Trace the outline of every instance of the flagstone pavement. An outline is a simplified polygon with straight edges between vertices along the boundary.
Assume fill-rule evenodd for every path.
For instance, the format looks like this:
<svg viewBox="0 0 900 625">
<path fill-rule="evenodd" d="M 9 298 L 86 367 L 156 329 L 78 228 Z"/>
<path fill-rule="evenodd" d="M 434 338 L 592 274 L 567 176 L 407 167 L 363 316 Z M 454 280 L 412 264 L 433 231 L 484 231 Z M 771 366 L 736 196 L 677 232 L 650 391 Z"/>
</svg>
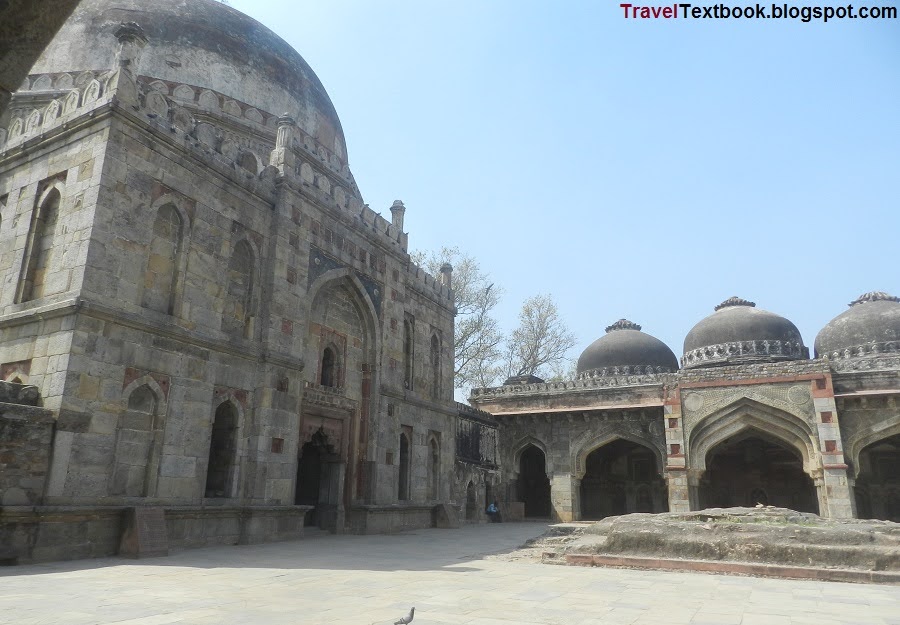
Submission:
<svg viewBox="0 0 900 625">
<path fill-rule="evenodd" d="M 367 536 L 316 535 L 296 542 L 189 550 L 162 558 L 131 560 L 116 558 L 0 568 L 0 623 L 14 625 L 78 625 L 95 624 L 160 625 L 248 625 L 391 624 L 416 606 L 414 625 L 610 624 L 721 625 L 900 625 L 900 586 L 767 579 L 703 574 L 550 566 L 523 559 L 510 560 L 488 554 L 511 551 L 547 527 L 533 522 L 467 526 L 453 530 L 430 529 L 391 535 Z"/>
</svg>

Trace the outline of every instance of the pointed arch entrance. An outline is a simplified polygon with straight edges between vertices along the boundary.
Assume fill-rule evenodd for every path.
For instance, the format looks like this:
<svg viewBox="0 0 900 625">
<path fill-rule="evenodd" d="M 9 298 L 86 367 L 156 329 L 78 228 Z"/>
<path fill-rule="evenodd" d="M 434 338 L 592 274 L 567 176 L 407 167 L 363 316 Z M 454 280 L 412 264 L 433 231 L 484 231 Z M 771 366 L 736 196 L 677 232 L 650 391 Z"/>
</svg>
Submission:
<svg viewBox="0 0 900 625">
<path fill-rule="evenodd" d="M 524 517 L 546 518 L 551 516 L 551 509 L 550 482 L 547 474 L 546 457 L 543 451 L 533 444 L 529 444 L 519 455 L 517 489 L 518 499 L 524 503 Z"/>
<path fill-rule="evenodd" d="M 663 512 L 668 510 L 666 486 L 661 476 L 657 452 L 646 445 L 619 438 L 594 449 L 586 456 L 584 464 L 585 472 L 581 480 L 580 491 L 581 518 L 585 520 L 595 520 L 607 517 L 637 512 Z"/>
<path fill-rule="evenodd" d="M 782 442 L 754 429 L 748 429 L 738 435 L 726 439 L 710 450 L 706 461 L 707 470 L 700 482 L 699 493 L 701 507 L 751 507 L 761 504 L 787 508 L 801 512 L 819 512 L 815 486 L 812 479 L 804 472 L 802 458 L 798 452 Z"/>
<path fill-rule="evenodd" d="M 688 467 L 693 476 L 690 488 L 692 510 L 707 507 L 754 506 L 759 503 L 817 513 L 826 500 L 818 457 L 818 436 L 807 421 L 761 398 L 745 396 L 705 417 L 690 431 L 688 446 Z"/>
<path fill-rule="evenodd" d="M 869 444 L 860 451 L 858 459 L 858 474 L 856 478 L 855 491 L 858 518 L 879 519 L 900 522 L 900 432 Z"/>
<path fill-rule="evenodd" d="M 336 512 L 338 501 L 338 488 L 340 484 L 340 455 L 331 443 L 324 429 L 320 428 L 313 434 L 312 438 L 300 447 L 298 458 L 295 497 L 295 504 L 314 506 L 313 510 L 307 513 L 305 520 L 306 526 L 315 526 L 330 530 L 334 529 Z"/>
</svg>

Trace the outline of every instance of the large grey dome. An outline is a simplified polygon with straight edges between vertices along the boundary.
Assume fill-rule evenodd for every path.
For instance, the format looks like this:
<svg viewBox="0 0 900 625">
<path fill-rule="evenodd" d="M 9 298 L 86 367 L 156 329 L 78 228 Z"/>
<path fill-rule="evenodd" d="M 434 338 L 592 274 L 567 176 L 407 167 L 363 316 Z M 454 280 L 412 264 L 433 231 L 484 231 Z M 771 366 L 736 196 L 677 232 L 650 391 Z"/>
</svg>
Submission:
<svg viewBox="0 0 900 625">
<path fill-rule="evenodd" d="M 578 359 L 577 374 L 604 375 L 658 373 L 676 371 L 678 367 L 677 357 L 667 345 L 658 339 L 641 331 L 641 326 L 623 319 L 606 328 L 606 334 L 587 347 Z"/>
<path fill-rule="evenodd" d="M 715 312 L 695 325 L 685 338 L 682 365 L 686 368 L 784 360 L 808 359 L 808 349 L 803 344 L 800 332 L 792 322 L 776 314 L 756 308 L 754 303 L 733 296 L 715 308 Z"/>
<path fill-rule="evenodd" d="M 296 121 L 297 125 L 335 155 L 342 163 L 346 163 L 345 143 L 340 121 L 329 97 L 317 76 L 301 56 L 280 37 L 255 20 L 219 2 L 211 0 L 83 0 L 31 70 L 31 74 L 92 71 L 114 68 L 118 43 L 115 32 L 125 23 L 135 23 L 148 39 L 136 68 L 137 74 L 170 85 L 186 85 L 195 90 L 195 99 L 206 89 L 220 95 L 225 100 L 233 99 L 240 110 L 252 107 L 276 117 L 286 113 Z"/>
<path fill-rule="evenodd" d="M 883 292 L 870 292 L 861 296 L 850 304 L 850 308 L 831 320 L 818 334 L 815 341 L 815 352 L 817 357 L 839 358 L 857 356 L 875 352 L 890 351 L 900 351 L 900 299 Z"/>
</svg>

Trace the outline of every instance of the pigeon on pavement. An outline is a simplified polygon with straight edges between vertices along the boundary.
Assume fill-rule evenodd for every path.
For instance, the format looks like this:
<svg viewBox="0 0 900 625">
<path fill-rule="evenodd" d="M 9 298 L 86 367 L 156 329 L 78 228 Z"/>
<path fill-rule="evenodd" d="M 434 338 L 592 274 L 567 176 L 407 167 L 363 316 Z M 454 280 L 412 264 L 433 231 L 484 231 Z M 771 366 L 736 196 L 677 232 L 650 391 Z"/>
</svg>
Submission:
<svg viewBox="0 0 900 625">
<path fill-rule="evenodd" d="M 407 625 L 413 621 L 414 617 L 415 607 L 412 607 L 409 612 L 407 616 L 401 618 L 395 621 L 394 625 Z"/>
</svg>

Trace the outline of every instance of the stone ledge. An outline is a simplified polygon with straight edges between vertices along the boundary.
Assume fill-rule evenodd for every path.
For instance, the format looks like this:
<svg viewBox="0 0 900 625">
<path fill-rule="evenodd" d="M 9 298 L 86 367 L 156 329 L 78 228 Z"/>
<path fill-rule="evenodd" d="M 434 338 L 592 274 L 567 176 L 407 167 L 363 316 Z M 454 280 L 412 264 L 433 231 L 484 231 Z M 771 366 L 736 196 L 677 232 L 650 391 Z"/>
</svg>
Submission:
<svg viewBox="0 0 900 625">
<path fill-rule="evenodd" d="M 900 573 L 883 571 L 860 571 L 856 570 L 815 568 L 780 565 L 699 560 L 686 560 L 604 555 L 576 554 L 566 554 L 565 558 L 566 564 L 577 566 L 589 566 L 695 572 L 753 576 L 843 582 L 900 584 Z M 542 560 L 546 562 L 558 561 L 554 552 L 544 552 Z"/>
</svg>

